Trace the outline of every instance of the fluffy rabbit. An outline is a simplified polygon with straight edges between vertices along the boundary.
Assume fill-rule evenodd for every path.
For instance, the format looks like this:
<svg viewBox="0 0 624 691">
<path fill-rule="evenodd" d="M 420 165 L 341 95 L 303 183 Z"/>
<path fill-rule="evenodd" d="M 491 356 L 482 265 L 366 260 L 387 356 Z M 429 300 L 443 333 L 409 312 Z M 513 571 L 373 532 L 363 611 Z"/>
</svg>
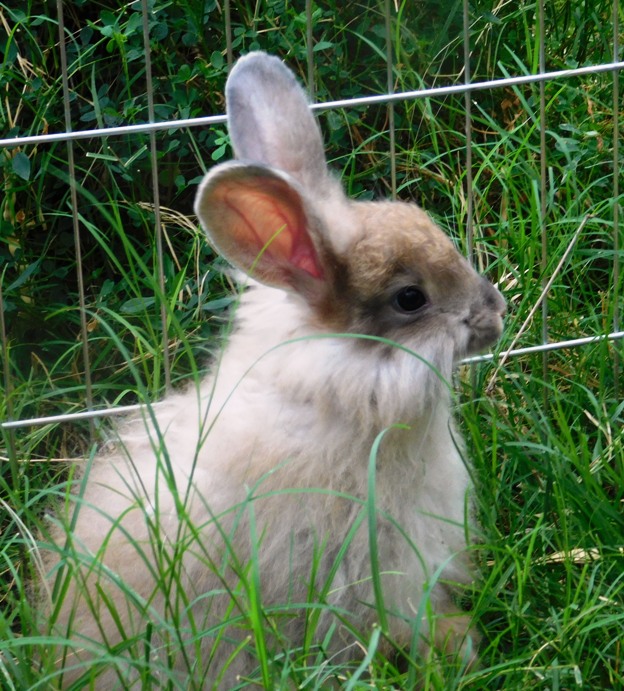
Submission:
<svg viewBox="0 0 624 691">
<path fill-rule="evenodd" d="M 256 674 L 255 649 L 265 646 L 272 655 L 306 645 L 333 660 L 358 658 L 357 630 L 365 643 L 376 625 L 382 625 L 381 648 L 410 647 L 413 641 L 470 656 L 470 630 L 454 605 L 448 583 L 470 580 L 465 540 L 469 475 L 452 418 L 448 385 L 455 360 L 492 344 L 500 336 L 505 306 L 499 291 L 473 270 L 442 231 L 414 203 L 349 201 L 327 167 L 320 131 L 294 75 L 276 58 L 257 51 L 237 61 L 226 89 L 229 127 L 237 160 L 215 166 L 199 187 L 195 209 L 211 243 L 245 278 L 234 328 L 209 378 L 124 424 L 113 450 L 95 457 L 70 508 L 53 529 L 47 591 L 57 584 L 47 609 L 50 626 L 68 642 L 58 654 L 61 683 L 92 680 L 95 689 L 140 687 L 145 680 L 187 688 L 233 688 L 238 677 Z M 258 638 L 253 616 L 263 617 L 272 637 Z"/>
</svg>

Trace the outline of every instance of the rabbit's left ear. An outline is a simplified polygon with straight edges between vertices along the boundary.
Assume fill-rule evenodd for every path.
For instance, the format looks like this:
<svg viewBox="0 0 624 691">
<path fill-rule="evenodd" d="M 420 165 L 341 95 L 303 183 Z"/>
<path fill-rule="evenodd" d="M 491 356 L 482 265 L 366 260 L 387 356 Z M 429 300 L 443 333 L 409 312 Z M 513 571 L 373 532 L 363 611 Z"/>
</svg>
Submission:
<svg viewBox="0 0 624 691">
<path fill-rule="evenodd" d="M 318 227 L 321 221 L 310 213 L 309 206 L 298 184 L 286 174 L 267 167 L 233 162 L 216 166 L 206 177 L 199 189 L 195 205 L 195 210 L 212 244 L 232 264 L 260 282 L 279 288 L 294 290 L 309 298 L 317 297 L 325 290 L 328 267 L 322 255 L 327 251 L 318 246 L 322 233 Z"/>
</svg>

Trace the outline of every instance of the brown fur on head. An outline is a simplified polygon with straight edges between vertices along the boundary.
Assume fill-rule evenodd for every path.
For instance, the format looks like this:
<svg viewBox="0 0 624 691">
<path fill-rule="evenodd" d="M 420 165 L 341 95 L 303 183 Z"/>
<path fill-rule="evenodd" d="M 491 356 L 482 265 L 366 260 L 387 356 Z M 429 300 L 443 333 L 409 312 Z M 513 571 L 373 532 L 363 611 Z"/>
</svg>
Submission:
<svg viewBox="0 0 624 691">
<path fill-rule="evenodd" d="M 505 304 L 497 290 L 475 273 L 450 240 L 416 204 L 393 202 L 349 202 L 334 190 L 331 204 L 319 198 L 317 190 L 306 191 L 286 173 L 254 164 L 233 163 L 220 165 L 208 175 L 198 195 L 197 210 L 214 245 L 237 266 L 259 281 L 300 295 L 310 313 L 310 319 L 321 332 L 356 333 L 386 338 L 413 348 L 434 336 L 456 343 L 455 358 L 481 349 L 496 339 L 501 332 Z M 415 309 L 402 309 L 401 294 L 406 289 L 421 292 L 422 305 L 414 304 Z"/>
</svg>

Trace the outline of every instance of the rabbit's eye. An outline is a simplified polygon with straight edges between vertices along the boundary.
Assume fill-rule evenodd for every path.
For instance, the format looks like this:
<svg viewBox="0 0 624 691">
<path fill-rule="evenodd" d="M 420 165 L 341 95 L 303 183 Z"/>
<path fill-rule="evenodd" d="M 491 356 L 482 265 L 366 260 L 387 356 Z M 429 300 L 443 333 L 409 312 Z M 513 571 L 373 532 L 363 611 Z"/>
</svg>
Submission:
<svg viewBox="0 0 624 691">
<path fill-rule="evenodd" d="M 411 313 L 415 312 L 423 307 L 427 304 L 427 299 L 424 293 L 416 286 L 410 285 L 399 290 L 395 295 L 392 302 L 393 307 L 399 311 L 405 313 Z"/>
</svg>

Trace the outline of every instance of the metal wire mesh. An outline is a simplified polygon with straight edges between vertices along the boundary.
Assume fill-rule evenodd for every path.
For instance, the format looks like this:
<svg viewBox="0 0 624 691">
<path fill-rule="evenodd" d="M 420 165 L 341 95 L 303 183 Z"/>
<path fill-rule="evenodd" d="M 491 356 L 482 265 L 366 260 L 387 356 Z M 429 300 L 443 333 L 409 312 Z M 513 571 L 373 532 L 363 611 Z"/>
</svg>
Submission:
<svg viewBox="0 0 624 691">
<path fill-rule="evenodd" d="M 506 76 L 484 81 L 473 81 L 471 72 L 470 13 L 467 0 L 463 2 L 463 39 L 464 60 L 463 79 L 458 83 L 406 91 L 395 91 L 395 63 L 390 24 L 397 9 L 389 0 L 379 4 L 385 20 L 387 92 L 316 103 L 312 107 L 319 112 L 381 105 L 387 107 L 387 123 L 391 165 L 389 186 L 392 197 L 397 195 L 397 183 L 395 125 L 395 105 L 413 100 L 438 98 L 459 94 L 464 94 L 466 145 L 463 155 L 465 163 L 466 247 L 470 257 L 474 252 L 474 218 L 472 140 L 472 99 L 476 92 L 539 84 L 540 184 L 542 249 L 541 268 L 543 294 L 537 306 L 542 312 L 542 343 L 520 348 L 515 348 L 515 341 L 504 353 L 469 358 L 470 363 L 497 358 L 515 357 L 528 353 L 543 352 L 544 378 L 548 367 L 548 354 L 551 350 L 583 347 L 601 340 L 615 341 L 624 337 L 616 308 L 610 333 L 580 338 L 571 332 L 569 339 L 550 342 L 547 294 L 550 286 L 547 270 L 549 265 L 549 246 L 547 234 L 548 161 L 546 92 L 545 87 L 548 82 L 604 73 L 612 74 L 613 86 L 613 202 L 612 209 L 613 237 L 613 286 L 619 286 L 621 236 L 619 202 L 619 132 L 617 112 L 620 107 L 619 71 L 624 68 L 620 53 L 618 0 L 613 1 L 612 61 L 548 72 L 545 50 L 544 0 L 538 3 L 537 31 L 540 35 L 538 68 L 534 73 Z M 161 295 L 165 294 L 163 239 L 161 224 L 158 173 L 159 169 L 158 132 L 219 125 L 226 121 L 223 114 L 166 121 L 159 121 L 155 111 L 151 62 L 152 41 L 149 34 L 150 4 L 141 0 L 142 29 L 144 38 L 144 60 L 147 79 L 148 121 L 140 124 L 76 130 L 70 114 L 71 93 L 68 74 L 67 35 L 64 24 L 64 4 L 57 0 L 58 48 L 62 78 L 62 96 L 65 106 L 65 131 L 0 138 L 0 151 L 56 143 L 66 145 L 76 261 L 85 385 L 85 412 L 50 417 L 15 419 L 9 402 L 7 406 L 7 419 L 1 425 L 6 430 L 69 420 L 87 418 L 128 411 L 133 406 L 122 406 L 96 411 L 90 373 L 92 367 L 89 344 L 88 319 L 81 261 L 81 232 L 80 209 L 82 202 L 76 193 L 76 176 L 73 144 L 78 139 L 108 139 L 149 133 L 156 247 L 155 268 Z M 311 94 L 314 99 L 315 52 L 313 8 L 321 4 L 305 0 L 307 71 Z M 9 401 L 12 384 L 9 345 L 0 280 L 0 341 L 2 346 L 4 386 Z M 227 0 L 222 7 L 227 40 L 224 48 L 228 65 L 235 59 L 230 4 Z M 162 322 L 165 387 L 171 387 L 171 364 L 168 358 L 167 313 L 162 301 L 160 316 Z M 619 373 L 619 362 L 615 353 L 614 366 Z"/>
</svg>

